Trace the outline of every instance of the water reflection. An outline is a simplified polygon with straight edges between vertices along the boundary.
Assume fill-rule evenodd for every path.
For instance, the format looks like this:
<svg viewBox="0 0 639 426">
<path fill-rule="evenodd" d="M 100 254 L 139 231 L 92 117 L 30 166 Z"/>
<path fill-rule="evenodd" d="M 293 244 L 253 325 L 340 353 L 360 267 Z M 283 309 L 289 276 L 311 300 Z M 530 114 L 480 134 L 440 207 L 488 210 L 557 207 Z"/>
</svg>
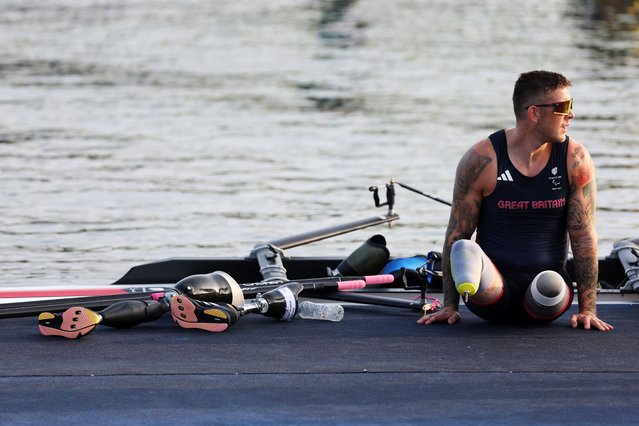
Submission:
<svg viewBox="0 0 639 426">
<path fill-rule="evenodd" d="M 318 26 L 318 35 L 326 45 L 339 48 L 348 48 L 363 42 L 362 34 L 357 30 L 365 27 L 366 23 L 357 17 L 353 12 L 353 7 L 358 0 L 321 0 L 321 14 Z"/>
<path fill-rule="evenodd" d="M 637 20 L 639 17 L 639 1 L 635 0 L 596 0 L 592 2 L 592 11 L 591 16 L 593 20 L 597 21 L 604 22 L 606 28 L 617 29 L 624 29 L 628 30 L 637 29 Z M 587 8 L 589 1 L 577 3 L 584 3 Z"/>
<path fill-rule="evenodd" d="M 354 95 L 352 90 L 356 83 L 356 77 L 350 67 L 351 63 L 346 50 L 363 45 L 364 37 L 361 30 L 367 26 L 365 22 L 357 16 L 353 9 L 358 0 L 321 0 L 319 4 L 320 15 L 312 30 L 316 31 L 321 44 L 322 48 L 316 55 L 315 59 L 324 66 L 329 66 L 332 73 L 341 74 L 341 81 L 302 83 L 295 85 L 300 89 L 305 91 L 305 97 L 316 111 L 327 112 L 352 113 L 364 108 L 364 97 Z M 338 68 L 341 63 L 342 69 Z"/>
<path fill-rule="evenodd" d="M 610 66 L 621 65 L 626 65 L 628 61 L 639 57 L 639 0 L 612 0 L 606 1 L 598 0 L 589 2 L 573 1 L 573 9 L 578 15 L 581 28 L 589 34 L 589 38 L 581 41 L 579 47 L 586 48 L 591 51 L 595 60 L 601 61 Z"/>
</svg>

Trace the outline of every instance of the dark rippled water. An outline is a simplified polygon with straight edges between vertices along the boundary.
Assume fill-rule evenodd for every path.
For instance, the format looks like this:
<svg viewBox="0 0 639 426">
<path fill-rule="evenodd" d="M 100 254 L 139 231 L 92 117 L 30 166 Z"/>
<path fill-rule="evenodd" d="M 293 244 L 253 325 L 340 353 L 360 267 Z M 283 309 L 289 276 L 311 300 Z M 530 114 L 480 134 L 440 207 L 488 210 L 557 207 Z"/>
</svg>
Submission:
<svg viewBox="0 0 639 426">
<path fill-rule="evenodd" d="M 3 285 L 112 282 L 134 264 L 168 257 L 243 256 L 258 242 L 380 213 L 374 209 L 368 187 L 394 179 L 449 200 L 456 163 L 468 146 L 496 129 L 513 125 L 510 101 L 512 86 L 519 72 L 540 68 L 561 71 L 573 80 L 576 118 L 569 133 L 589 147 L 598 167 L 600 251 L 608 253 L 614 239 L 639 235 L 639 158 L 639 28 L 636 1 L 474 1 L 288 0 L 182 1 L 0 0 L 0 271 Z M 366 230 L 289 251 L 291 255 L 346 254 L 375 232 L 384 233 L 394 255 L 407 255 L 441 248 L 448 207 L 399 189 L 396 208 L 402 219 L 395 227 Z"/>
</svg>

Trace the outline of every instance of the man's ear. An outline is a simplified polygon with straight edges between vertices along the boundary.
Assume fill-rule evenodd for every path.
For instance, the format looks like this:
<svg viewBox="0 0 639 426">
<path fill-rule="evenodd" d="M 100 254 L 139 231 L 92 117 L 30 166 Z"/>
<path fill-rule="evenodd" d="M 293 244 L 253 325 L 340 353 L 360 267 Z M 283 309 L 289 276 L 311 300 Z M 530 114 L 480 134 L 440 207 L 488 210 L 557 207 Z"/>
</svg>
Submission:
<svg viewBox="0 0 639 426">
<path fill-rule="evenodd" d="M 540 118 L 540 109 L 533 105 L 526 109 L 526 113 L 527 119 L 534 123 L 538 123 Z"/>
</svg>

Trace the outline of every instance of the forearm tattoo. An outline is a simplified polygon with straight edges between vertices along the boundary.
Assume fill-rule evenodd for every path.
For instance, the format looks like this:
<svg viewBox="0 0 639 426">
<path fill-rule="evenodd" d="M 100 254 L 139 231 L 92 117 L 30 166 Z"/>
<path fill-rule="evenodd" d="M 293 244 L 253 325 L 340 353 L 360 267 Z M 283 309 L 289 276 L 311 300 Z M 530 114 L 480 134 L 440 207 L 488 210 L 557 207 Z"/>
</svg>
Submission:
<svg viewBox="0 0 639 426">
<path fill-rule="evenodd" d="M 596 312 L 596 291 L 598 280 L 597 240 L 595 231 L 596 187 L 592 164 L 587 153 L 582 147 L 578 147 L 572 155 L 573 182 L 570 189 L 567 220 L 568 230 L 576 235 L 571 241 L 575 274 L 577 285 L 580 309 Z"/>
<path fill-rule="evenodd" d="M 581 310 L 586 310 L 596 313 L 596 303 L 598 275 L 598 261 L 596 257 L 596 251 L 594 256 L 588 253 L 584 254 L 578 254 L 578 250 L 573 245 L 575 278 L 577 283 L 578 297 L 579 305 Z"/>
</svg>

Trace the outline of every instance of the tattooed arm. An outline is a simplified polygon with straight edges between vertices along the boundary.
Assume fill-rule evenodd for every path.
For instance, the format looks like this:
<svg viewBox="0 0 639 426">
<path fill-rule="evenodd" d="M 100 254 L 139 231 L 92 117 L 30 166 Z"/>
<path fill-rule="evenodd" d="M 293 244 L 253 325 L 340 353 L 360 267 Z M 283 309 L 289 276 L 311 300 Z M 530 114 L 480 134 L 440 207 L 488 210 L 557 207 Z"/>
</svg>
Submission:
<svg viewBox="0 0 639 426">
<path fill-rule="evenodd" d="M 596 181 L 594 164 L 588 152 L 583 145 L 571 139 L 568 154 L 568 168 L 570 175 L 570 192 L 568 202 L 568 213 L 567 224 L 574 260 L 575 279 L 577 283 L 579 310 L 578 314 L 571 316 L 570 323 L 573 328 L 581 324 L 587 329 L 593 327 L 603 331 L 610 331 L 613 327 L 598 318 L 596 308 L 598 273 L 597 235 L 595 225 L 596 193 Z"/>
<path fill-rule="evenodd" d="M 452 244 L 456 241 L 462 239 L 470 239 L 476 229 L 478 223 L 481 203 L 483 197 L 494 189 L 496 172 L 496 164 L 494 151 L 489 140 L 485 139 L 474 146 L 464 155 L 457 166 L 450 217 L 446 233 L 442 256 L 443 283 L 444 297 L 444 308 L 436 314 L 424 316 L 417 322 L 423 324 L 430 324 L 436 322 L 447 322 L 452 325 L 460 320 L 459 309 L 459 296 L 452 277 L 449 257 Z"/>
</svg>

